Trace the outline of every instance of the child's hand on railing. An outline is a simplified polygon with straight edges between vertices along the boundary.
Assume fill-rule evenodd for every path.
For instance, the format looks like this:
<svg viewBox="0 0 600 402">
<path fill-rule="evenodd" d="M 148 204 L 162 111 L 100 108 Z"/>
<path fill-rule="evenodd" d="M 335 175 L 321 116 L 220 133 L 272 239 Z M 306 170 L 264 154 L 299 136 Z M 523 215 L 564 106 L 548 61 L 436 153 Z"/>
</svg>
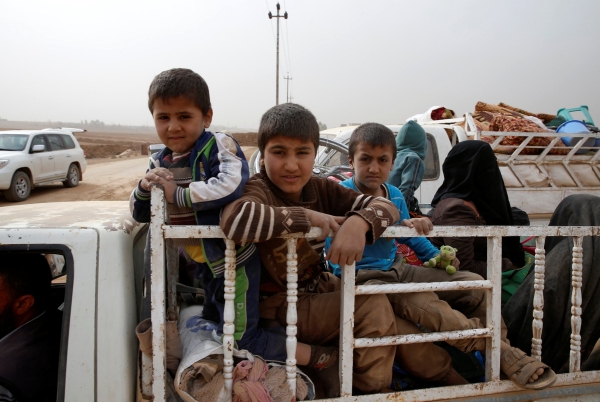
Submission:
<svg viewBox="0 0 600 402">
<path fill-rule="evenodd" d="M 166 168 L 159 167 L 150 170 L 146 173 L 141 183 L 141 187 L 146 190 L 149 191 L 153 185 L 162 184 L 161 179 L 164 181 L 169 181 L 173 179 L 172 173 Z"/>
<path fill-rule="evenodd" d="M 359 215 L 352 215 L 343 224 L 333 239 L 331 245 L 326 255 L 326 259 L 333 263 L 341 266 L 350 265 L 361 260 L 366 241 L 366 234 L 370 229 L 370 224 Z"/>
<path fill-rule="evenodd" d="M 306 208 L 306 213 L 312 227 L 318 227 L 322 229 L 322 234 L 316 239 L 319 241 L 323 241 L 330 233 L 332 230 L 334 237 L 339 229 L 341 224 L 345 221 L 345 217 L 335 216 L 330 215 L 312 210 Z"/>
<path fill-rule="evenodd" d="M 177 185 L 173 180 L 173 175 L 167 168 L 158 167 L 148 171 L 142 180 L 140 186 L 145 189 L 149 191 L 152 186 L 157 185 L 161 185 L 163 188 L 167 202 L 173 203 L 174 199 L 174 195 Z"/>
<path fill-rule="evenodd" d="M 401 222 L 401 224 L 410 228 L 414 228 L 418 234 L 423 235 L 423 234 L 427 235 L 433 228 L 433 224 L 429 218 L 412 218 L 410 219 L 406 219 Z"/>
</svg>

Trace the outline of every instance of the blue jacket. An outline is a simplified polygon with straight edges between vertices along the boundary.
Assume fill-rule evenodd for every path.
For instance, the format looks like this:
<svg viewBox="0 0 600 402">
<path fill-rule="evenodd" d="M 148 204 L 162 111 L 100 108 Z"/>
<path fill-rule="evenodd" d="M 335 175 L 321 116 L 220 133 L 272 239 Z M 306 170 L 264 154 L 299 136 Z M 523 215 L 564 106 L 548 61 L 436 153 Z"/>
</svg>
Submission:
<svg viewBox="0 0 600 402">
<path fill-rule="evenodd" d="M 192 180 L 188 188 L 178 187 L 174 197 L 175 203 L 179 206 L 184 206 L 194 208 L 197 225 L 218 225 L 222 208 L 243 195 L 245 185 L 249 177 L 248 165 L 242 150 L 235 140 L 225 133 L 218 132 L 214 133 L 205 130 L 198 139 L 190 155 L 190 163 L 192 171 Z M 215 276 L 221 276 L 224 270 L 224 255 L 225 245 L 223 239 L 202 239 L 203 250 L 207 263 Z M 150 222 L 150 192 L 143 189 L 139 185 L 130 197 L 133 203 L 132 214 L 134 219 L 139 222 Z M 255 248 L 253 244 L 237 248 L 238 259 L 237 263 L 240 267 Z M 163 160 L 166 154 L 171 152 L 167 147 L 157 153 L 156 160 L 151 159 L 148 171 L 158 166 L 163 167 Z"/>
<path fill-rule="evenodd" d="M 356 270 L 365 269 L 388 270 L 395 260 L 397 249 L 393 238 L 385 238 L 381 237 L 374 244 L 365 246 L 362 260 L 355 265 Z M 397 238 L 398 243 L 405 244 L 409 246 L 415 253 L 420 260 L 427 261 L 439 254 L 439 250 L 431 244 L 427 238 L 423 237 L 409 237 L 407 238 Z M 400 212 L 400 220 L 395 224 L 398 224 L 405 219 L 410 219 L 407 207 L 401 192 L 396 187 L 386 184 L 384 184 L 388 192 L 388 199 L 394 203 Z M 353 190 L 358 191 L 352 178 L 339 183 L 342 185 Z M 337 277 L 341 276 L 341 269 L 339 265 L 329 263 L 330 266 Z M 326 238 L 325 253 L 330 248 L 331 238 Z"/>
</svg>

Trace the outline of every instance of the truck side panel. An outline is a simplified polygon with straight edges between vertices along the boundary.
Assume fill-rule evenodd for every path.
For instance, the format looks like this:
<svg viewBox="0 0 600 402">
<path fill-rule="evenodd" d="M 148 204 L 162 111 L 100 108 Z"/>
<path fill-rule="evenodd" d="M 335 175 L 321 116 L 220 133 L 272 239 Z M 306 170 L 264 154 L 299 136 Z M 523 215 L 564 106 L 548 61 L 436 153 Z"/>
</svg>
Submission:
<svg viewBox="0 0 600 402">
<path fill-rule="evenodd" d="M 66 401 L 94 401 L 96 392 L 95 370 L 96 354 L 96 348 L 91 346 L 96 344 L 96 267 L 98 244 L 98 233 L 92 229 L 33 229 L 0 229 L 0 237 L 3 246 L 18 245 L 41 245 L 58 244 L 67 246 L 72 253 L 74 265 L 74 276 L 67 278 L 67 286 L 72 286 L 72 302 L 70 308 L 70 316 L 62 319 L 69 319 L 69 327 L 64 396 Z"/>
<path fill-rule="evenodd" d="M 97 342 L 97 362 L 98 378 L 97 401 L 134 400 L 135 395 L 136 373 L 137 339 L 134 331 L 137 321 L 133 260 L 132 252 L 134 236 L 123 231 L 112 231 L 99 229 L 101 246 L 98 258 L 98 269 Z"/>
</svg>

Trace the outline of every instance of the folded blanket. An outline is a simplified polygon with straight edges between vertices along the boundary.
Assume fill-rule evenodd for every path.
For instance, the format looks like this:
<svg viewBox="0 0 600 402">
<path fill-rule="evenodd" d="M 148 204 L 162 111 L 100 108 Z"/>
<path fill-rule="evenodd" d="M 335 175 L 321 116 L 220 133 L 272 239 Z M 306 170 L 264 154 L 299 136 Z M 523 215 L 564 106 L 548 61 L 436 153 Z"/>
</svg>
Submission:
<svg viewBox="0 0 600 402">
<path fill-rule="evenodd" d="M 219 396 L 224 386 L 223 367 L 223 354 L 212 354 L 201 360 L 194 363 L 182 372 L 179 388 L 191 396 L 197 401 L 210 402 L 214 402 L 219 400 Z"/>
<path fill-rule="evenodd" d="M 255 358 L 253 363 L 247 360 L 240 362 L 233 370 L 233 402 L 274 402 L 270 396 L 268 391 L 261 382 L 264 378 L 268 370 L 267 364 L 259 358 Z"/>
<path fill-rule="evenodd" d="M 536 119 L 528 115 L 521 114 L 517 111 L 483 102 L 476 102 L 475 111 L 472 116 L 478 131 L 519 132 L 552 132 L 546 129 L 540 124 L 529 119 Z M 504 136 L 498 147 L 494 148 L 494 152 L 500 154 L 512 154 L 520 144 L 527 138 L 523 136 Z M 553 138 L 549 137 L 535 137 L 528 143 L 528 147 L 533 146 L 545 147 L 549 145 Z M 570 151 L 560 139 L 549 153 L 550 155 L 565 155 Z M 522 155 L 537 155 L 543 153 L 543 148 L 526 148 L 519 153 Z M 497 138 L 497 136 L 489 135 L 484 135 L 480 138 L 491 145 Z"/>
<path fill-rule="evenodd" d="M 264 385 L 269 392 L 270 396 L 277 402 L 284 401 L 292 401 L 292 396 L 287 381 L 287 374 L 285 366 L 271 366 L 268 371 L 263 382 Z M 296 400 L 305 400 L 308 395 L 308 387 L 305 381 L 297 374 L 296 379 Z"/>
<path fill-rule="evenodd" d="M 542 120 L 543 123 L 548 123 L 557 117 L 556 115 L 543 113 L 534 113 L 518 108 L 514 107 L 502 102 L 501 102 L 497 105 L 502 108 L 514 111 L 526 116 L 532 116 Z"/>
</svg>

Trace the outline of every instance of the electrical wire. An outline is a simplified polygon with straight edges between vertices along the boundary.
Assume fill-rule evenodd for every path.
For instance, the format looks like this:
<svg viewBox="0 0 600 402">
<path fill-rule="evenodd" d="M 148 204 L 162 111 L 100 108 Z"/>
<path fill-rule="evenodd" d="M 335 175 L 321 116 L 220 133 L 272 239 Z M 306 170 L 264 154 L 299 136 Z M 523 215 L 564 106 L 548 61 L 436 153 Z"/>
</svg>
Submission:
<svg viewBox="0 0 600 402">
<path fill-rule="evenodd" d="M 291 59 L 289 47 L 289 37 L 288 33 L 289 31 L 287 23 L 286 26 L 286 41 L 288 60 L 288 68 L 290 72 L 292 71 L 291 68 Z M 287 10 L 287 8 L 286 1 L 284 0 L 284 5 L 286 12 Z"/>
<path fill-rule="evenodd" d="M 284 55 L 284 61 L 286 65 L 286 71 L 290 72 L 289 58 L 288 53 L 289 55 L 289 49 L 287 49 L 287 45 L 286 47 L 283 40 L 282 43 L 282 47 Z M 287 34 L 287 25 L 285 31 Z M 283 29 L 283 23 L 281 26 L 282 26 Z"/>
<path fill-rule="evenodd" d="M 274 42 L 272 43 L 276 44 L 276 39 L 275 32 L 273 27 L 273 23 L 272 19 L 270 19 L 272 32 Z M 270 10 L 268 4 L 268 2 L 269 1 L 265 0 L 266 6 L 269 13 L 270 13 Z"/>
</svg>

